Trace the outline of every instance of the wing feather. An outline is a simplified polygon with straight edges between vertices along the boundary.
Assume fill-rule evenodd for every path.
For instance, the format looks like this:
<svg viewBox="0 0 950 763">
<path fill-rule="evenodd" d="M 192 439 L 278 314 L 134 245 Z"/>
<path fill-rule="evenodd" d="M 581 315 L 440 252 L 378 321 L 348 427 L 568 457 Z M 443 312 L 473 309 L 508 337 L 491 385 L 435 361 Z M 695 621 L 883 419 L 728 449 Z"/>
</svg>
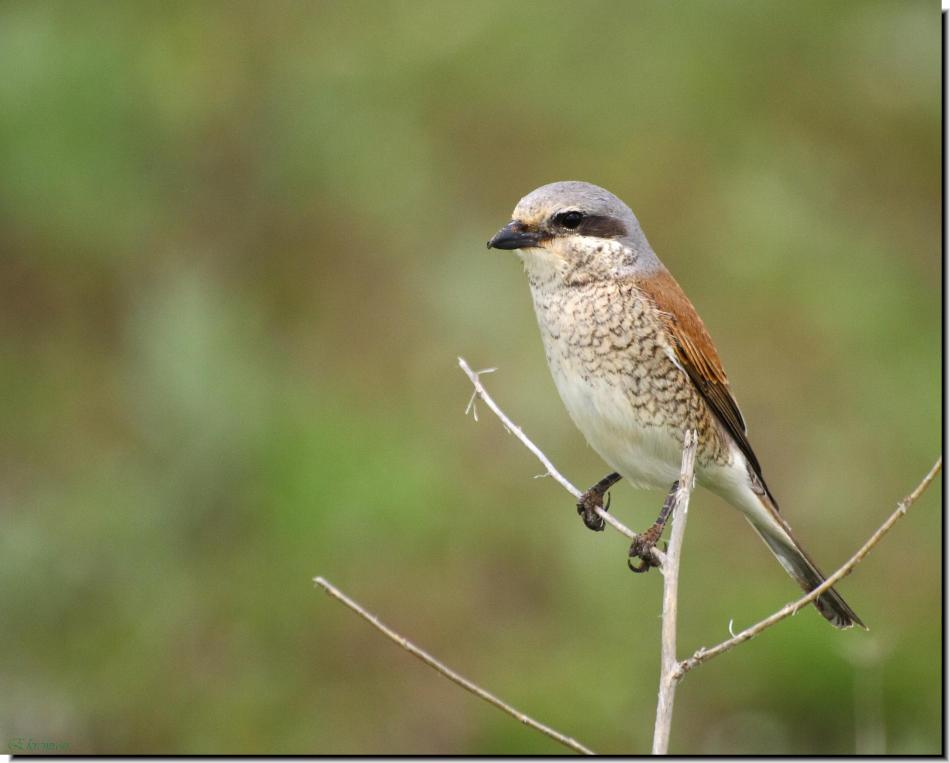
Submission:
<svg viewBox="0 0 950 763">
<path fill-rule="evenodd" d="M 729 387 L 729 382 L 712 340 L 696 310 L 671 274 L 665 269 L 637 283 L 640 289 L 659 309 L 678 364 L 688 375 L 712 411 L 735 441 L 764 487 L 765 483 L 761 473 L 761 467 L 748 439 L 745 421 Z"/>
</svg>

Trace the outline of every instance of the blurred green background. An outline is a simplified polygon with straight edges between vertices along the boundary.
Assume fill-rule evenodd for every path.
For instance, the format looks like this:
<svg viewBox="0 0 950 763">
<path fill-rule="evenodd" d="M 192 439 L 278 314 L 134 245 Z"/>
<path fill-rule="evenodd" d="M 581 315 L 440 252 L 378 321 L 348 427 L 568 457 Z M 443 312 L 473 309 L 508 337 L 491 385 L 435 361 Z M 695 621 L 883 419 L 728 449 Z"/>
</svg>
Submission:
<svg viewBox="0 0 950 763">
<path fill-rule="evenodd" d="M 801 539 L 827 571 L 846 560 L 925 473 L 941 450 L 940 29 L 936 2 L 655 2 L 4 3 L 0 8 L 0 298 L 2 450 L 0 561 L 0 743 L 17 736 L 68 743 L 74 753 L 558 753 L 561 748 L 444 681 L 312 586 L 323 574 L 418 643 L 513 704 L 603 753 L 649 751 L 658 669 L 660 575 L 629 575 L 621 537 L 585 531 L 568 497 L 484 408 L 477 424 L 462 414 L 471 390 L 455 359 L 500 369 L 485 380 L 498 401 L 577 485 L 590 485 L 607 471 L 569 421 L 548 375 L 521 266 L 510 253 L 486 252 L 484 243 L 528 190 L 555 179 L 589 179 L 624 197 L 715 336 L 769 482 Z M 840 588 L 872 632 L 835 632 L 811 609 L 691 674 L 678 691 L 672 753 L 939 753 L 941 742 L 941 495 L 938 483 Z M 766 615 L 798 592 L 737 513 L 705 492 L 693 501 L 681 586 L 681 650 L 684 655 Z M 617 486 L 612 510 L 637 529 L 652 522 L 663 496 Z"/>
</svg>

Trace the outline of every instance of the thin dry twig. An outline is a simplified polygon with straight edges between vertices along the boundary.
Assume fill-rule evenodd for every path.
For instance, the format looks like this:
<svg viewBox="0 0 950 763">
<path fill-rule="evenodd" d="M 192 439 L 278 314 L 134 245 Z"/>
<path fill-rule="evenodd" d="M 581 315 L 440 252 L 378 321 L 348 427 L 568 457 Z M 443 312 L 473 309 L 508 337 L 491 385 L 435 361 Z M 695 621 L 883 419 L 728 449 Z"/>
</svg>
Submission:
<svg viewBox="0 0 950 763">
<path fill-rule="evenodd" d="M 665 561 L 660 568 L 664 578 L 661 636 L 661 670 L 652 749 L 653 754 L 666 754 L 668 749 L 677 681 L 676 675 L 679 664 L 676 652 L 678 585 L 680 560 L 687 519 L 689 501 L 694 479 L 695 459 L 697 444 L 696 431 L 690 430 L 685 434 L 680 476 L 672 510 L 672 528 Z"/>
<path fill-rule="evenodd" d="M 678 527 L 685 530 L 685 502 L 682 521 L 674 514 L 670 545 L 666 555 L 655 549 L 654 556 L 665 576 L 662 655 L 661 662 L 661 685 L 654 736 L 654 752 L 665 752 L 668 746 L 669 722 L 660 718 L 672 718 L 672 707 L 675 685 L 693 668 L 751 638 L 780 621 L 794 614 L 812 602 L 853 570 L 927 488 L 942 468 L 942 456 L 917 487 L 898 505 L 897 509 L 853 556 L 820 586 L 798 600 L 787 605 L 769 617 L 737 634 L 733 632 L 731 620 L 729 627 L 731 638 L 711 648 L 701 648 L 686 660 L 678 661 L 675 656 L 675 641 L 676 589 L 678 581 L 678 558 L 672 563 L 668 559 Z M 478 396 L 502 422 L 506 429 L 515 435 L 541 462 L 549 475 L 553 477 L 577 500 L 582 493 L 558 471 L 542 451 L 509 419 L 488 394 L 479 379 L 479 373 L 474 372 L 463 358 L 459 357 L 459 365 L 472 382 L 475 390 L 470 406 Z M 597 508 L 597 514 L 622 534 L 632 539 L 639 537 L 604 510 Z M 684 471 L 688 455 L 684 446 Z M 668 595 L 672 601 L 671 609 L 667 609 Z M 673 591 L 666 583 L 673 580 Z M 685 482 L 681 477 L 680 491 Z M 684 501 L 688 503 L 688 490 Z"/>
<path fill-rule="evenodd" d="M 680 680 L 689 671 L 701 664 L 732 649 L 737 645 L 754 637 L 769 627 L 794 614 L 809 604 L 847 575 L 858 565 L 917 500 L 933 481 L 942 468 L 942 455 L 928 473 L 911 493 L 899 502 L 896 509 L 860 549 L 843 565 L 822 584 L 796 601 L 788 604 L 773 614 L 729 639 L 713 647 L 699 649 L 689 658 L 679 663 L 675 675 L 675 680 Z"/>
<path fill-rule="evenodd" d="M 479 376 L 480 372 L 473 371 L 464 358 L 459 357 L 458 362 L 460 367 L 473 384 L 475 392 L 469 406 L 473 404 L 475 395 L 481 399 L 499 419 L 505 427 L 509 431 L 530 450 L 543 465 L 548 475 L 552 477 L 578 501 L 583 493 L 577 488 L 558 471 L 547 457 L 524 433 L 520 427 L 514 424 L 495 402 L 481 383 Z M 636 540 L 638 535 L 627 527 L 604 509 L 597 507 L 596 513 L 616 530 L 631 540 Z M 654 558 L 661 566 L 665 561 L 665 555 L 658 549 L 653 549 Z"/>
<path fill-rule="evenodd" d="M 596 754 L 577 741 L 533 719 L 459 674 L 381 622 L 376 616 L 371 614 L 359 604 L 322 577 L 316 577 L 313 582 L 330 595 L 358 614 L 394 642 L 456 684 L 515 718 L 523 724 L 540 732 L 561 744 L 579 753 L 590 755 Z"/>
</svg>

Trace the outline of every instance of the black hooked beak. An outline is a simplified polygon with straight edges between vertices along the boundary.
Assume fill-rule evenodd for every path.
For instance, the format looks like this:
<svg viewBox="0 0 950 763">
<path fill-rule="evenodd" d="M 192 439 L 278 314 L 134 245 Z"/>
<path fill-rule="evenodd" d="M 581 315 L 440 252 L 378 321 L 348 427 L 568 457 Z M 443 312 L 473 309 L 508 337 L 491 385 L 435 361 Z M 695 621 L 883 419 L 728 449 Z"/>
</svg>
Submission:
<svg viewBox="0 0 950 763">
<path fill-rule="evenodd" d="M 511 221 L 494 235 L 487 243 L 487 247 L 505 250 L 512 250 L 522 248 L 530 248 L 537 247 L 541 236 L 538 231 L 527 230 L 519 221 Z"/>
</svg>

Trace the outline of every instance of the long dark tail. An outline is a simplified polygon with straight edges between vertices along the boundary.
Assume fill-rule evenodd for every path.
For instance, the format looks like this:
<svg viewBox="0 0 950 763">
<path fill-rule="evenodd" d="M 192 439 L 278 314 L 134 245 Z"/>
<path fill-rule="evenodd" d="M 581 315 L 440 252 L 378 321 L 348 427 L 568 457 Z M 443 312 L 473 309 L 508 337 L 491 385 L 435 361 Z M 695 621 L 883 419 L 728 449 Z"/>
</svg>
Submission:
<svg viewBox="0 0 950 763">
<path fill-rule="evenodd" d="M 754 495 L 762 507 L 757 511 L 745 511 L 747 518 L 782 566 L 795 581 L 808 593 L 825 581 L 825 576 L 793 536 L 791 529 L 767 495 Z M 850 628 L 856 625 L 862 628 L 868 628 L 834 588 L 823 593 L 814 603 L 821 614 L 837 628 Z"/>
</svg>

